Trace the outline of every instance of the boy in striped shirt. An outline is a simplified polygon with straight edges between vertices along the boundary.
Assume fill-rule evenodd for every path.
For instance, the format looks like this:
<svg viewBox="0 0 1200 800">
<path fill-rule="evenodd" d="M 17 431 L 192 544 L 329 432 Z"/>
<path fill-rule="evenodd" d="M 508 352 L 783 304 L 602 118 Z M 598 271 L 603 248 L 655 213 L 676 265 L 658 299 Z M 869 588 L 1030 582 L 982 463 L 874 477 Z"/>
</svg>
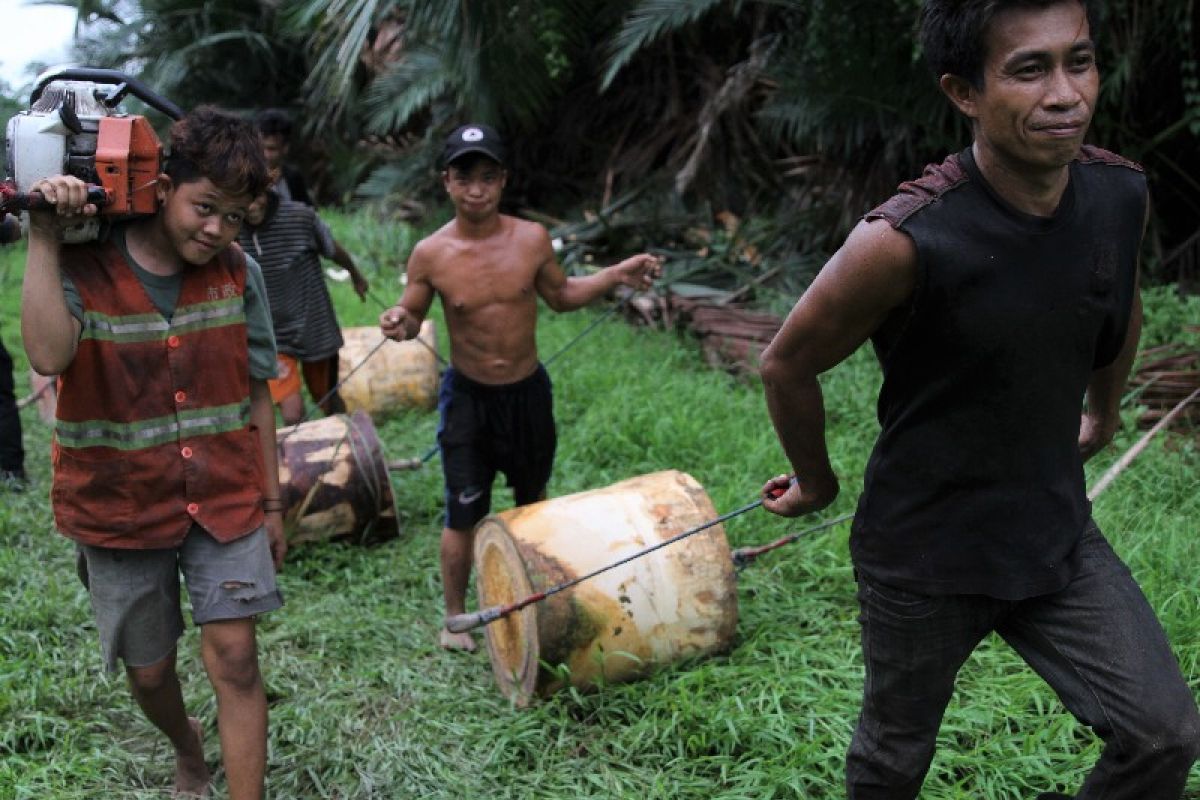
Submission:
<svg viewBox="0 0 1200 800">
<path fill-rule="evenodd" d="M 340 413 L 346 408 L 334 390 L 338 374 L 338 353 L 344 341 L 320 263 L 322 257 L 332 260 L 349 273 L 358 296 L 365 301 L 370 286 L 347 251 L 335 241 L 330 231 L 311 206 L 281 198 L 273 188 L 259 195 L 249 207 L 246 222 L 238 236 L 239 245 L 260 263 L 266 286 L 278 353 L 278 378 L 271 382 L 272 400 L 278 404 L 285 424 L 296 424 L 303 416 L 303 400 L 300 393 L 301 374 L 310 393 L 326 414 Z"/>
</svg>

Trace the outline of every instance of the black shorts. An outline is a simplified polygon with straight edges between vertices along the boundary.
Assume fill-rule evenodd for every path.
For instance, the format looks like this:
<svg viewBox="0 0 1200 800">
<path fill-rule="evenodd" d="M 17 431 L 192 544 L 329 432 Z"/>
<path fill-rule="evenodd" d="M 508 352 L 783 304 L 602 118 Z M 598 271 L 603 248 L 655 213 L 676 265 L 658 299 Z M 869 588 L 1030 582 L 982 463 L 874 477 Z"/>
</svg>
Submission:
<svg viewBox="0 0 1200 800">
<path fill-rule="evenodd" d="M 450 368 L 444 372 L 439 393 L 440 421 L 438 435 L 446 487 L 446 527 L 458 530 L 469 530 L 490 511 L 491 487 L 498 471 L 504 473 L 517 505 L 524 505 L 541 499 L 551 473 L 556 446 L 551 381 L 541 364 L 530 376 L 513 384 L 495 386 L 477 383 Z"/>
</svg>

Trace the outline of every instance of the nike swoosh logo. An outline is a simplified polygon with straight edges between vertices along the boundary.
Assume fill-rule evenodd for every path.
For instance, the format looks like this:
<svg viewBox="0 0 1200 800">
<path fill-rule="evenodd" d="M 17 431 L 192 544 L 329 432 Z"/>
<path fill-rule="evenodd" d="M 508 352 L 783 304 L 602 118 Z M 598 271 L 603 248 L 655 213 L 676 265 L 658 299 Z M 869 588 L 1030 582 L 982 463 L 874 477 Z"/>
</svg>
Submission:
<svg viewBox="0 0 1200 800">
<path fill-rule="evenodd" d="M 465 492 L 460 493 L 458 500 L 461 504 L 466 505 L 473 502 L 482 496 L 483 492 L 480 490 L 469 494 Z"/>
</svg>

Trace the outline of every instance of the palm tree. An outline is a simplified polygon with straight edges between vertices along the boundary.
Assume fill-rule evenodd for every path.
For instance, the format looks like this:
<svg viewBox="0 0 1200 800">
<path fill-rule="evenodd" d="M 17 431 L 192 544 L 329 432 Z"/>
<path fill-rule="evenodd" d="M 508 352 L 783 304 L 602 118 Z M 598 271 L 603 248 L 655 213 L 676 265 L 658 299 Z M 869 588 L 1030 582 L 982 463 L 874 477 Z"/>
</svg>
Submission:
<svg viewBox="0 0 1200 800">
<path fill-rule="evenodd" d="M 700 28 L 737 41 L 736 27 L 755 32 L 731 58 L 726 50 L 725 81 L 694 98 L 691 109 L 700 109 L 696 135 L 675 144 L 694 157 L 706 149 L 722 158 L 676 175 L 676 188 L 685 189 L 696 175 L 721 175 L 721 160 L 738 159 L 737 183 L 743 190 L 762 180 L 743 144 L 758 143 L 765 161 L 787 176 L 787 205 L 812 213 L 807 232 L 827 252 L 869 205 L 887 196 L 898 181 L 911 176 L 926 162 L 964 145 L 970 139 L 964 123 L 940 96 L 921 62 L 913 30 L 921 0 L 640 0 L 612 41 L 604 85 L 614 86 L 614 77 L 646 58 L 670 62 L 671 44 L 696 40 Z M 1193 234 L 1200 211 L 1200 75 L 1196 0 L 1108 0 L 1097 36 L 1104 81 L 1092 139 L 1145 163 L 1158 204 L 1151 230 L 1152 252 Z M 745 73 L 757 73 L 766 89 L 755 98 L 746 89 Z M 748 114 L 756 121 L 756 139 L 738 131 L 738 119 Z M 688 67 L 696 67 L 711 51 L 691 52 Z M 730 102 L 729 92 L 740 95 L 741 102 Z"/>
<path fill-rule="evenodd" d="M 496 124 L 515 140 L 538 136 L 571 85 L 576 65 L 593 44 L 587 35 L 590 27 L 618 4 L 596 0 L 514 0 L 504 3 L 480 3 L 469 0 L 293 0 L 284 4 L 283 19 L 293 34 L 306 33 L 313 48 L 313 69 L 306 84 L 307 104 L 323 113 L 312 116 L 315 133 L 337 126 L 358 126 L 376 141 L 390 143 L 415 168 L 407 169 L 395 160 L 372 178 L 367 189 L 385 191 L 429 165 L 435 140 L 460 121 L 470 119 Z"/>
<path fill-rule="evenodd" d="M 184 108 L 207 102 L 243 109 L 287 103 L 297 96 L 301 79 L 307 72 L 299 40 L 288 37 L 276 24 L 275 3 L 264 0 L 210 0 L 201 5 L 183 0 L 45 0 L 47 4 L 63 5 L 78 9 L 76 57 L 88 65 L 120 69 L 136 76 Z"/>
<path fill-rule="evenodd" d="M 1096 141 L 1144 164 L 1150 180 L 1154 207 L 1149 234 L 1155 257 L 1149 266 L 1153 273 L 1160 255 L 1200 231 L 1200 83 L 1200 27 L 1195 0 L 1109 0 L 1100 34 L 1100 63 L 1103 79 L 1101 96 L 1093 136 Z M 1175 279 L 1175 275 L 1155 275 L 1165 279 Z"/>
<path fill-rule="evenodd" d="M 179 0 L 80 0 L 68 3 L 87 15 L 82 47 L 99 66 L 145 67 L 141 77 L 185 105 L 203 99 L 244 106 L 302 103 L 310 133 L 340 144 L 345 173 L 352 176 L 379 160 L 365 188 L 378 195 L 431 186 L 435 145 L 450 127 L 469 118 L 494 123 L 508 134 L 513 146 L 512 200 L 519 205 L 570 207 L 600 199 L 600 205 L 648 188 L 639 212 L 656 221 L 723 210 L 761 219 L 759 234 L 774 248 L 813 260 L 839 240 L 858 215 L 929 161 L 966 144 L 970 136 L 925 71 L 912 33 L 921 0 L 209 0 L 201 6 Z M 1200 205 L 1200 147 L 1200 94 L 1194 0 L 1109 0 L 1098 43 L 1104 78 L 1095 141 L 1145 162 L 1158 201 L 1153 236 L 1167 247 L 1191 235 Z"/>
</svg>

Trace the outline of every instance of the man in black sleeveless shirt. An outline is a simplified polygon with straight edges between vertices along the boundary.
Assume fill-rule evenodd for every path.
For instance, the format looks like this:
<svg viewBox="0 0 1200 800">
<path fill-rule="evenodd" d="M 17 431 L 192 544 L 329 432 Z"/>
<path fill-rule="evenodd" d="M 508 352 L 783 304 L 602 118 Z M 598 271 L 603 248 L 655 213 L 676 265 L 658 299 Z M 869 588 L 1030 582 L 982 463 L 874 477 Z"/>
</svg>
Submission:
<svg viewBox="0 0 1200 800">
<path fill-rule="evenodd" d="M 1068 709 L 1104 740 L 1103 754 L 1075 797 L 1096 800 L 1178 799 L 1200 748 L 1200 715 L 1164 633 L 1140 589 L 1092 521 L 1082 463 L 1112 439 L 1119 421 L 1119 402 L 1136 350 L 1141 322 L 1136 266 L 1148 197 L 1139 166 L 1084 143 L 1099 85 L 1087 0 L 927 0 L 922 13 L 922 44 L 944 94 L 972 123 L 973 146 L 934 166 L 864 218 L 800 300 L 763 356 L 762 373 L 771 417 L 798 480 L 791 486 L 783 475 L 764 486 L 764 507 L 788 517 L 827 507 L 839 492 L 824 440 L 824 406 L 817 378 L 870 339 L 885 373 L 878 405 L 881 432 L 869 462 L 850 543 L 857 576 L 865 676 L 863 707 L 846 761 L 850 800 L 916 798 L 934 753 L 936 735 L 959 668 L 988 633 L 997 632 L 1056 692 Z"/>
</svg>

